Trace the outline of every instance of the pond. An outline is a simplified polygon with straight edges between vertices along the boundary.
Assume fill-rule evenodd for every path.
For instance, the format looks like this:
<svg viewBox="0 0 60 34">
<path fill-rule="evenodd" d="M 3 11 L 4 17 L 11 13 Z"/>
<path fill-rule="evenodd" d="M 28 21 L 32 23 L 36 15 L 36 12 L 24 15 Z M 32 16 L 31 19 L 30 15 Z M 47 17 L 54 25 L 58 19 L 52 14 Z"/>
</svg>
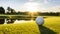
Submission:
<svg viewBox="0 0 60 34">
<path fill-rule="evenodd" d="M 31 19 L 27 20 L 17 19 L 0 19 L 0 24 L 8 24 L 13 23 L 14 24 L 21 23 L 28 22 L 32 22 L 34 20 L 29 20 Z"/>
<path fill-rule="evenodd" d="M 2 18 L 0 15 L 0 24 L 7 24 L 14 23 L 14 24 L 18 23 L 27 22 L 28 21 L 29 22 L 30 21 L 31 23 L 32 17 L 23 17 L 19 16 L 19 17 L 7 18 L 3 16 Z M 33 17 L 33 20 L 37 19 L 35 18 L 37 17 Z M 44 18 L 46 18 L 45 16 Z"/>
</svg>

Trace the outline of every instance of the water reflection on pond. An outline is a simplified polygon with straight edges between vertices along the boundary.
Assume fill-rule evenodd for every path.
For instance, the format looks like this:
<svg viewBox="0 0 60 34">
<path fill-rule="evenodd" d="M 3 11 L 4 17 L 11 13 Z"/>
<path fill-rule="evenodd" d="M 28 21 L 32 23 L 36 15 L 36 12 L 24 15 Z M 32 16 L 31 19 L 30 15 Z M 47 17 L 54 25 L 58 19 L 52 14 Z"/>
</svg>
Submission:
<svg viewBox="0 0 60 34">
<path fill-rule="evenodd" d="M 5 20 L 6 19 L 0 19 L 0 24 L 4 24 Z"/>
<path fill-rule="evenodd" d="M 0 24 L 7 24 L 14 23 L 12 24 L 23 23 L 32 22 L 32 20 L 27 20 L 15 19 L 0 19 Z"/>
<path fill-rule="evenodd" d="M 29 22 L 27 23 L 34 21 L 32 20 L 16 20 L 14 23 L 14 24 L 19 23 L 26 23 Z"/>
</svg>

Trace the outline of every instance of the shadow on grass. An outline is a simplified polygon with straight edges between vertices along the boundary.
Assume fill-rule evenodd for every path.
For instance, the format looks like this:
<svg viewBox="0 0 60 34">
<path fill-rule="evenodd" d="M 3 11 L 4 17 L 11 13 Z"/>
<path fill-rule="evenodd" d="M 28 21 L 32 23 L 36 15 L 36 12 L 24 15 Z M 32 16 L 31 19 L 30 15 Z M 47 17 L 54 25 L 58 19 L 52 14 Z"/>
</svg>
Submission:
<svg viewBox="0 0 60 34">
<path fill-rule="evenodd" d="M 41 26 L 40 24 L 39 29 L 41 34 L 57 34 L 57 33 L 50 29 L 44 26 Z"/>
</svg>

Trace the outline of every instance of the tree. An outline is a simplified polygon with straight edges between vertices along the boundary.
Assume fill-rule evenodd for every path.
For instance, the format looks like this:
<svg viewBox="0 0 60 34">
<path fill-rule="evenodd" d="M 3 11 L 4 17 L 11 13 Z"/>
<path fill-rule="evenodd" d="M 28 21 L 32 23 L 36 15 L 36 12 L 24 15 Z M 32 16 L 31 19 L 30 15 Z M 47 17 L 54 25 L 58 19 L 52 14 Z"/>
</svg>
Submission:
<svg viewBox="0 0 60 34">
<path fill-rule="evenodd" d="M 9 14 L 10 12 L 11 14 L 15 13 L 15 10 L 9 7 L 7 9 Z"/>
<path fill-rule="evenodd" d="M 9 7 L 7 7 L 8 12 L 6 13 L 11 13 L 11 8 Z"/>
<path fill-rule="evenodd" d="M 13 13 L 11 14 L 16 13 L 14 9 L 11 8 L 11 13 Z"/>
<path fill-rule="evenodd" d="M 5 9 L 2 7 L 0 7 L 0 14 L 5 14 Z"/>
</svg>

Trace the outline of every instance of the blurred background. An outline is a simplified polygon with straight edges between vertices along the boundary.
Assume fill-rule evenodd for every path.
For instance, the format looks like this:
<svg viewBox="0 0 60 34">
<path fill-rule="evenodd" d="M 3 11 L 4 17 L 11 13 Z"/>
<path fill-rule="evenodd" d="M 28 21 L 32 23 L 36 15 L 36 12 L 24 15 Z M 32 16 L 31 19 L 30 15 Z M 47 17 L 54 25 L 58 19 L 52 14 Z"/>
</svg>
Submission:
<svg viewBox="0 0 60 34">
<path fill-rule="evenodd" d="M 0 0 L 0 24 L 4 24 L 8 23 L 6 24 L 13 23 L 17 20 L 24 20 L 26 21 L 33 20 L 33 21 L 37 18 L 35 17 L 41 16 L 45 18 L 53 16 L 60 16 L 60 0 Z"/>
</svg>

